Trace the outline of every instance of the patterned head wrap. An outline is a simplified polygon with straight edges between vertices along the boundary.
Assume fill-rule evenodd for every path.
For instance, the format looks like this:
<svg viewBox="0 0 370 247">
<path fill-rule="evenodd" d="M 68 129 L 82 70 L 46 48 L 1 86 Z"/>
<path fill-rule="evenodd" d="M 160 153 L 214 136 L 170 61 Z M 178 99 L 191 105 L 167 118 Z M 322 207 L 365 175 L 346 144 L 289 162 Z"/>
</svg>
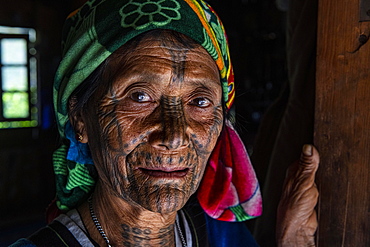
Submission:
<svg viewBox="0 0 370 247">
<path fill-rule="evenodd" d="M 204 47 L 215 61 L 219 70 L 224 101 L 226 109 L 230 109 L 234 98 L 234 77 L 224 28 L 219 18 L 210 6 L 201 0 L 90 0 L 79 9 L 70 15 L 66 21 L 63 33 L 63 58 L 56 74 L 54 86 L 54 103 L 59 133 L 65 142 L 54 154 L 54 170 L 56 175 L 57 191 L 57 205 L 62 210 L 67 210 L 74 207 L 84 200 L 94 187 L 95 182 L 88 165 L 92 163 L 88 147 L 76 141 L 72 127 L 68 120 L 68 102 L 69 98 L 76 88 L 108 57 L 121 46 L 138 35 L 153 29 L 170 29 L 186 35 Z M 256 183 L 251 190 L 254 194 L 259 184 Z"/>
</svg>

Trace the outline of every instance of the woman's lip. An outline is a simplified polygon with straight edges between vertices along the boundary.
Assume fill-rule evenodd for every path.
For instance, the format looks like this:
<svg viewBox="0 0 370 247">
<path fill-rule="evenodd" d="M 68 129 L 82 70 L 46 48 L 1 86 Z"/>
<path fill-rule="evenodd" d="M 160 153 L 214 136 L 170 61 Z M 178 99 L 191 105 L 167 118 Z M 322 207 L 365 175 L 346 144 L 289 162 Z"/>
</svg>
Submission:
<svg viewBox="0 0 370 247">
<path fill-rule="evenodd" d="M 153 177 L 164 178 L 181 178 L 185 176 L 186 176 L 189 171 L 189 168 L 181 169 L 153 169 L 139 168 L 139 170 L 145 174 Z"/>
</svg>

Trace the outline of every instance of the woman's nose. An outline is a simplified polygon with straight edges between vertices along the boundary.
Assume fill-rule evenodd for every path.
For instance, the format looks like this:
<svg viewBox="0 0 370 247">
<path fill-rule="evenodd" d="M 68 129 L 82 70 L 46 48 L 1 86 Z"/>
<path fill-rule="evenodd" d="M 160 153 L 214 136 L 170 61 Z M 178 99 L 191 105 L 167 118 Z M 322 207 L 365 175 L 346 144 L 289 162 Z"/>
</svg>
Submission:
<svg viewBox="0 0 370 247">
<path fill-rule="evenodd" d="M 161 100 L 160 126 L 158 130 L 151 133 L 149 140 L 152 146 L 158 149 L 163 150 L 175 150 L 184 148 L 189 145 L 189 137 L 187 133 L 187 128 L 188 128 L 181 99 L 180 97 L 163 97 Z"/>
</svg>

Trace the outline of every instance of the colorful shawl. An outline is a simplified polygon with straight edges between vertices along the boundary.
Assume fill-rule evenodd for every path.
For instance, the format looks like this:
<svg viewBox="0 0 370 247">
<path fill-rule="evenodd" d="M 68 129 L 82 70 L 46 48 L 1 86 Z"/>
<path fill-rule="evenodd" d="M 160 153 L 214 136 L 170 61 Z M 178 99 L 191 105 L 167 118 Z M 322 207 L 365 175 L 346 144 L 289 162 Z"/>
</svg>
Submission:
<svg viewBox="0 0 370 247">
<path fill-rule="evenodd" d="M 219 18 L 210 6 L 201 0 L 91 0 L 69 16 L 66 21 L 63 33 L 63 58 L 56 74 L 54 86 L 54 104 L 59 132 L 63 142 L 61 146 L 54 154 L 54 170 L 56 175 L 57 197 L 57 206 L 62 210 L 67 210 L 75 207 L 84 200 L 91 192 L 95 184 L 94 169 L 89 150 L 88 145 L 77 142 L 72 128 L 68 120 L 68 100 L 72 93 L 104 60 L 125 43 L 140 34 L 155 29 L 170 29 L 187 35 L 205 48 L 217 64 L 220 74 L 223 97 L 226 109 L 230 109 L 234 98 L 234 78 L 225 31 Z M 241 221 L 261 215 L 261 198 L 257 180 L 246 151 L 239 137 L 230 124 L 226 124 L 206 169 L 204 178 L 198 192 L 198 198 L 201 205 L 207 214 L 214 218 L 226 221 Z"/>
</svg>

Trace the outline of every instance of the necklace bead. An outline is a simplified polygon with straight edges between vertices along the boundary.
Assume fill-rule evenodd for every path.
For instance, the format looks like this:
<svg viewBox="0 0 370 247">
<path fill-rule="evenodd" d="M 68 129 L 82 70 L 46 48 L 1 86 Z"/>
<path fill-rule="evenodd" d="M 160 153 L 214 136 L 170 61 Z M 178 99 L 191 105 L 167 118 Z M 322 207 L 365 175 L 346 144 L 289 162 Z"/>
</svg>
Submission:
<svg viewBox="0 0 370 247">
<path fill-rule="evenodd" d="M 179 222 L 177 219 L 175 222 L 175 227 L 177 230 L 180 236 L 183 246 L 183 247 L 187 247 L 187 244 L 185 240 L 184 236 L 180 227 Z"/>
<path fill-rule="evenodd" d="M 92 193 L 88 200 L 89 208 L 91 217 L 98 231 L 103 238 L 105 242 L 106 242 L 108 247 L 111 247 L 110 242 L 102 227 L 99 222 L 97 217 L 93 209 L 92 200 L 93 195 Z"/>
</svg>

